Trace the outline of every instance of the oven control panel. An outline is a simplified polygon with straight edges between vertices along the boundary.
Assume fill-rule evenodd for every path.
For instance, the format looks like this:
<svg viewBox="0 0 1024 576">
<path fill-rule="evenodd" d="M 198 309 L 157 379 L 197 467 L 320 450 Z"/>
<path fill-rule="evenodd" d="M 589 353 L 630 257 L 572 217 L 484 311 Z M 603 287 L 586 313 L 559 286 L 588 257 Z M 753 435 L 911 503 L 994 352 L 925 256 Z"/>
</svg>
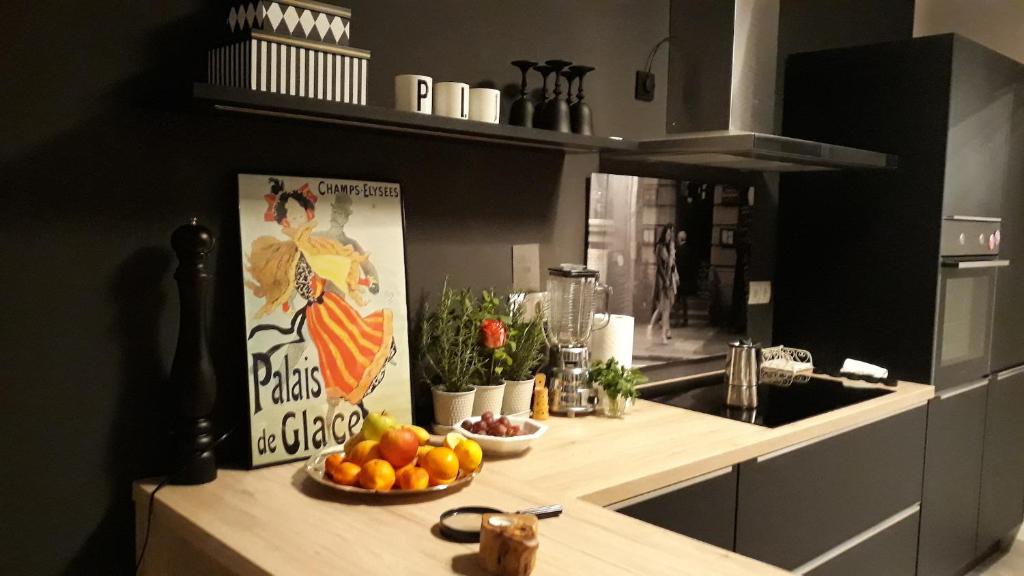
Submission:
<svg viewBox="0 0 1024 576">
<path fill-rule="evenodd" d="M 948 217 L 943 221 L 940 251 L 942 257 L 998 256 L 1001 239 L 1001 221 L 996 218 L 988 218 L 957 216 Z"/>
</svg>

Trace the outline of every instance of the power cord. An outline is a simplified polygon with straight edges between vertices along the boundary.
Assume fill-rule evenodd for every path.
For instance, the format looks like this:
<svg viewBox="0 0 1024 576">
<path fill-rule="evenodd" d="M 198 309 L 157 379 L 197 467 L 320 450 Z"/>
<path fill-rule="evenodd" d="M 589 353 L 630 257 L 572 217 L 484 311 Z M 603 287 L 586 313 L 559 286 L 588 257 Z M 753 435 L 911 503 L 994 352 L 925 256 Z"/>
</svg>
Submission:
<svg viewBox="0 0 1024 576">
<path fill-rule="evenodd" d="M 171 474 L 165 477 L 155 486 L 148 499 L 147 519 L 143 542 L 135 568 L 135 573 L 138 574 L 142 566 L 150 537 L 155 499 L 157 492 L 165 486 L 173 477 L 178 475 L 190 466 L 193 462 L 189 462 Z M 209 450 L 213 450 L 236 430 L 237 426 L 234 426 L 215 440 Z M 197 458 L 200 453 L 196 452 Z"/>
<path fill-rule="evenodd" d="M 652 48 L 646 61 L 645 69 L 645 73 L 649 74 L 653 64 L 653 61 L 656 55 L 658 50 L 672 39 L 672 36 L 667 36 L 662 39 Z"/>
</svg>

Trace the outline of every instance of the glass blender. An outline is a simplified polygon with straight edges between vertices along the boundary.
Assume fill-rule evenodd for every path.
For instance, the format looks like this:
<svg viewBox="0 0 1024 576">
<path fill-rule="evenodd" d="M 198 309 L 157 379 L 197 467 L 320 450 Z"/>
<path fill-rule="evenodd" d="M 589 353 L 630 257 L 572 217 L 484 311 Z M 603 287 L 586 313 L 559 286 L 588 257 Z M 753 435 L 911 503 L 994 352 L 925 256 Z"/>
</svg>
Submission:
<svg viewBox="0 0 1024 576">
<path fill-rule="evenodd" d="M 599 283 L 599 273 L 581 265 L 563 264 L 549 269 L 545 307 L 546 313 L 545 333 L 552 350 L 553 359 L 549 389 L 550 409 L 552 413 L 573 416 L 594 412 L 597 396 L 589 381 L 589 343 L 592 331 L 604 328 L 610 319 L 607 311 L 611 288 Z M 603 317 L 595 322 L 595 296 L 600 292 L 604 295 Z"/>
</svg>

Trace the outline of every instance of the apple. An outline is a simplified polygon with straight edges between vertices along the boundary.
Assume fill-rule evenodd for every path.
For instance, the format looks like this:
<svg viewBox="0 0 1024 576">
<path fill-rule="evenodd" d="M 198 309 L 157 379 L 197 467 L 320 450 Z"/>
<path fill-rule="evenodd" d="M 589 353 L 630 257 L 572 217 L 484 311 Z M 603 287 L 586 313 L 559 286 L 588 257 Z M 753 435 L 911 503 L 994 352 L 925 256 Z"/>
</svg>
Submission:
<svg viewBox="0 0 1024 576">
<path fill-rule="evenodd" d="M 420 445 L 419 438 L 415 432 L 407 428 L 394 428 L 385 432 L 380 439 L 379 448 L 381 456 L 397 469 L 409 464 L 416 458 Z"/>
</svg>

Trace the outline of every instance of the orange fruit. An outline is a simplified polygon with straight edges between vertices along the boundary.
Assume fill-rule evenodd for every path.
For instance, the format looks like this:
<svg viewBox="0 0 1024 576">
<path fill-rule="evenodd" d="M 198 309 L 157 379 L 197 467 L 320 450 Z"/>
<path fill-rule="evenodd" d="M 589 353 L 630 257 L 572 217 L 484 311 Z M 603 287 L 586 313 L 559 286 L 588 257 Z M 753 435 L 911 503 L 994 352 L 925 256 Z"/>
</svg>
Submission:
<svg viewBox="0 0 1024 576">
<path fill-rule="evenodd" d="M 360 466 L 351 462 L 342 462 L 331 474 L 331 479 L 336 483 L 348 486 L 354 486 L 358 484 L 359 477 L 361 470 Z"/>
<path fill-rule="evenodd" d="M 416 433 L 409 429 L 403 428 L 394 428 L 384 433 L 380 440 L 379 447 L 381 456 L 397 468 L 407 465 L 416 458 L 420 444 Z"/>
<path fill-rule="evenodd" d="M 429 481 L 429 486 L 434 487 L 432 486 L 445 485 L 450 484 L 456 480 L 457 476 L 453 476 L 455 477 L 438 479 L 430 478 Z"/>
<path fill-rule="evenodd" d="M 398 472 L 397 479 L 400 488 L 404 490 L 421 490 L 428 487 L 429 480 L 429 476 L 426 470 L 420 467 L 408 466 L 403 468 Z"/>
<path fill-rule="evenodd" d="M 445 447 L 437 447 L 426 453 L 421 459 L 420 464 L 427 472 L 432 482 L 443 483 L 448 483 L 455 480 L 460 468 L 459 460 L 454 451 Z"/>
<path fill-rule="evenodd" d="M 344 458 L 341 454 L 333 453 L 326 458 L 324 464 L 324 472 L 329 476 L 333 475 L 333 474 L 344 461 Z"/>
<path fill-rule="evenodd" d="M 465 472 L 470 473 L 476 470 L 481 464 L 483 457 L 482 449 L 476 441 L 469 439 L 465 439 L 455 447 L 454 452 L 459 462 L 460 468 Z"/>
<path fill-rule="evenodd" d="M 378 441 L 369 440 L 365 440 L 356 444 L 347 460 L 361 466 L 371 460 L 381 458 Z"/>
<path fill-rule="evenodd" d="M 364 464 L 358 476 L 359 483 L 362 487 L 370 490 L 389 491 L 394 484 L 396 479 L 394 469 L 390 463 L 385 460 L 379 459 L 372 459 Z"/>
</svg>

